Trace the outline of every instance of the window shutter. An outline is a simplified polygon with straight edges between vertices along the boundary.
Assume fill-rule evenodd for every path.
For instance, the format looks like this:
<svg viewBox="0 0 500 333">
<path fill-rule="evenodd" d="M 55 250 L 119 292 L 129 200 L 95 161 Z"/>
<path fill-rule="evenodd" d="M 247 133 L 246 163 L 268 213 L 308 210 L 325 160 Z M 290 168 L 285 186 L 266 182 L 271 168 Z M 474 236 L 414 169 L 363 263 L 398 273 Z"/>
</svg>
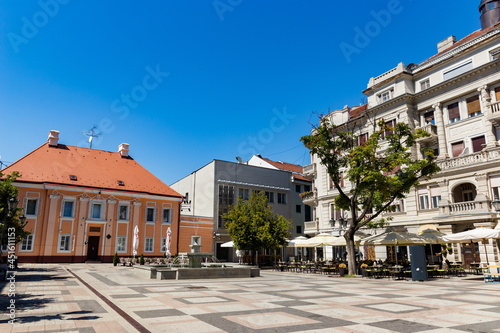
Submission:
<svg viewBox="0 0 500 333">
<path fill-rule="evenodd" d="M 473 96 L 473 97 L 466 99 L 468 111 L 468 114 L 476 113 L 477 112 L 481 112 L 481 109 L 479 100 L 479 96 Z"/>
<path fill-rule="evenodd" d="M 496 87 L 498 88 L 495 88 L 495 93 L 496 101 L 500 101 L 500 87 Z"/>
<path fill-rule="evenodd" d="M 473 152 L 478 152 L 482 150 L 483 148 L 483 146 L 481 145 L 485 144 L 485 137 L 483 136 L 475 138 L 472 139 Z"/>
<path fill-rule="evenodd" d="M 457 157 L 463 152 L 464 148 L 464 144 L 463 142 L 460 142 L 452 144 L 452 151 L 453 157 Z"/>
<path fill-rule="evenodd" d="M 448 106 L 448 111 L 449 119 L 451 120 L 456 118 L 460 118 L 459 104 L 458 103 L 454 103 L 449 105 Z"/>
</svg>

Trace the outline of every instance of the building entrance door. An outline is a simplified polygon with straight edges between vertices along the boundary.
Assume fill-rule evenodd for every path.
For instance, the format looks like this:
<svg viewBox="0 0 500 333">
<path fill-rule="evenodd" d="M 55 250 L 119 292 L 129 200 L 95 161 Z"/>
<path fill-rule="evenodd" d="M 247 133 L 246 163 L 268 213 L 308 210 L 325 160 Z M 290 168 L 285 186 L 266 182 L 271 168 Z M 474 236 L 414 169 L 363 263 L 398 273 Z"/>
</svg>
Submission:
<svg viewBox="0 0 500 333">
<path fill-rule="evenodd" d="M 100 236 L 89 236 L 88 240 L 87 249 L 87 260 L 98 260 L 98 252 Z"/>
<path fill-rule="evenodd" d="M 480 258 L 479 245 L 478 243 L 474 243 L 470 242 L 472 243 L 466 243 L 462 245 L 463 263 L 465 267 L 469 267 L 470 263 L 476 262 L 480 262 Z"/>
</svg>

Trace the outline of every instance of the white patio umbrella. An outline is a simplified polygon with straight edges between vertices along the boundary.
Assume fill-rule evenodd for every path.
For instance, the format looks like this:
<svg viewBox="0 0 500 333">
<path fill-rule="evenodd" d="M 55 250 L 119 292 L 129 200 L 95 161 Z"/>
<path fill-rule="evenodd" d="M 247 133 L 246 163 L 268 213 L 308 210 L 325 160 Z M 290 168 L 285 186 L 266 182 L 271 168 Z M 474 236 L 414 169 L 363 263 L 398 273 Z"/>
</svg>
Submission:
<svg viewBox="0 0 500 333">
<path fill-rule="evenodd" d="M 488 239 L 500 239 L 500 230 L 496 229 L 484 228 L 478 228 L 462 232 L 446 235 L 442 238 L 447 242 L 452 243 L 475 243 L 480 241 L 483 242 L 484 247 L 486 256 L 487 264 L 489 265 L 488 253 L 487 252 L 486 243 Z"/>
<path fill-rule="evenodd" d="M 134 228 L 133 241 L 132 248 L 133 246 L 133 254 L 134 258 L 137 254 L 137 250 L 139 245 L 139 230 L 137 224 Z"/>
<path fill-rule="evenodd" d="M 290 247 L 299 247 L 294 245 L 297 243 L 299 243 L 308 239 L 307 237 L 302 236 L 298 236 L 293 239 L 289 241 L 287 246 Z"/>
<path fill-rule="evenodd" d="M 234 247 L 234 242 L 232 241 L 228 241 L 230 242 L 223 243 L 219 246 L 223 247 Z"/>
<path fill-rule="evenodd" d="M 425 244 L 445 244 L 446 242 L 444 239 L 445 234 L 439 231 L 436 226 L 432 225 L 424 225 L 417 231 L 417 235 L 421 238 L 423 238 L 427 243 Z"/>
<path fill-rule="evenodd" d="M 171 246 L 171 229 L 172 228 L 168 227 L 166 233 L 165 246 L 166 256 L 169 257 L 171 256 L 170 248 Z"/>
<path fill-rule="evenodd" d="M 329 233 L 321 233 L 311 238 L 305 240 L 294 242 L 294 246 L 297 247 L 313 247 L 328 246 L 336 241 L 336 237 Z"/>
</svg>

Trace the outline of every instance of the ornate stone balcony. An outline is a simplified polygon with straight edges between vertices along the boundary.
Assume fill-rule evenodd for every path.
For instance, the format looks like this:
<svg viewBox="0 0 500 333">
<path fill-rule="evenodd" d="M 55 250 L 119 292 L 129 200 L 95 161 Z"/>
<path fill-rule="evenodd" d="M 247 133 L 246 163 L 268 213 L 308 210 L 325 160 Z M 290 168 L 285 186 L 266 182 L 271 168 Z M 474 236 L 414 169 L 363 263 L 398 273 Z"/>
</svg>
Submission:
<svg viewBox="0 0 500 333">
<path fill-rule="evenodd" d="M 318 198 L 317 197 L 317 192 L 315 189 L 314 191 L 304 192 L 300 194 L 300 196 L 304 204 L 311 206 L 316 206 Z"/>
<path fill-rule="evenodd" d="M 439 215 L 433 219 L 437 221 L 446 222 L 452 221 L 456 222 L 458 218 L 462 222 L 490 219 L 496 217 L 496 212 L 492 209 L 491 200 L 489 200 L 483 195 L 478 195 L 475 201 L 452 203 L 445 199 L 442 200 L 439 206 Z"/>
<path fill-rule="evenodd" d="M 491 114 L 490 114 L 488 119 L 497 127 L 500 127 L 500 102 L 496 102 L 491 104 Z"/>
<path fill-rule="evenodd" d="M 445 171 L 451 169 L 460 168 L 477 165 L 478 163 L 482 163 L 496 161 L 500 161 L 500 149 L 493 149 L 489 150 L 484 150 L 480 152 L 475 153 L 457 157 L 438 161 L 436 162 L 441 169 L 441 171 Z"/>
<path fill-rule="evenodd" d="M 303 171 L 304 176 L 309 179 L 311 180 L 315 177 L 317 172 L 316 168 L 316 164 L 311 164 L 304 166 Z"/>
<path fill-rule="evenodd" d="M 417 140 L 417 142 L 427 144 L 431 144 L 436 143 L 438 142 L 437 127 L 436 125 L 430 123 L 420 127 L 420 128 L 424 130 L 430 134 L 430 136 L 421 138 Z"/>
<path fill-rule="evenodd" d="M 318 229 L 318 226 L 317 221 L 306 221 L 308 222 L 304 222 L 304 233 L 307 234 L 312 234 L 317 233 Z"/>
</svg>

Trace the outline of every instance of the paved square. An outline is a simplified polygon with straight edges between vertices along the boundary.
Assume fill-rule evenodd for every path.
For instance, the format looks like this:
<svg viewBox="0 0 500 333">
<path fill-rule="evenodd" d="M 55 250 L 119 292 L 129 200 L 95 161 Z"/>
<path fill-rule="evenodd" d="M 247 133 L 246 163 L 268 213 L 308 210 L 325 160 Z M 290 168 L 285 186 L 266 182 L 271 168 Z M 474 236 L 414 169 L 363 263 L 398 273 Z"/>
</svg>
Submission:
<svg viewBox="0 0 500 333">
<path fill-rule="evenodd" d="M 486 284 L 482 280 L 463 278 L 436 279 L 425 282 L 397 281 L 386 279 L 342 278 L 310 273 L 261 271 L 261 277 L 244 279 L 188 280 L 152 280 L 139 276 L 132 267 L 114 267 L 109 264 L 79 264 L 51 265 L 32 264 L 20 266 L 16 283 L 16 325 L 8 324 L 8 285 L 1 283 L 0 307 L 3 313 L 0 319 L 0 332 L 113 332 L 178 332 L 203 333 L 274 332 L 278 333 L 297 332 L 335 333 L 340 332 L 405 332 L 433 333 L 456 332 L 500 332 L 500 284 Z"/>
</svg>

